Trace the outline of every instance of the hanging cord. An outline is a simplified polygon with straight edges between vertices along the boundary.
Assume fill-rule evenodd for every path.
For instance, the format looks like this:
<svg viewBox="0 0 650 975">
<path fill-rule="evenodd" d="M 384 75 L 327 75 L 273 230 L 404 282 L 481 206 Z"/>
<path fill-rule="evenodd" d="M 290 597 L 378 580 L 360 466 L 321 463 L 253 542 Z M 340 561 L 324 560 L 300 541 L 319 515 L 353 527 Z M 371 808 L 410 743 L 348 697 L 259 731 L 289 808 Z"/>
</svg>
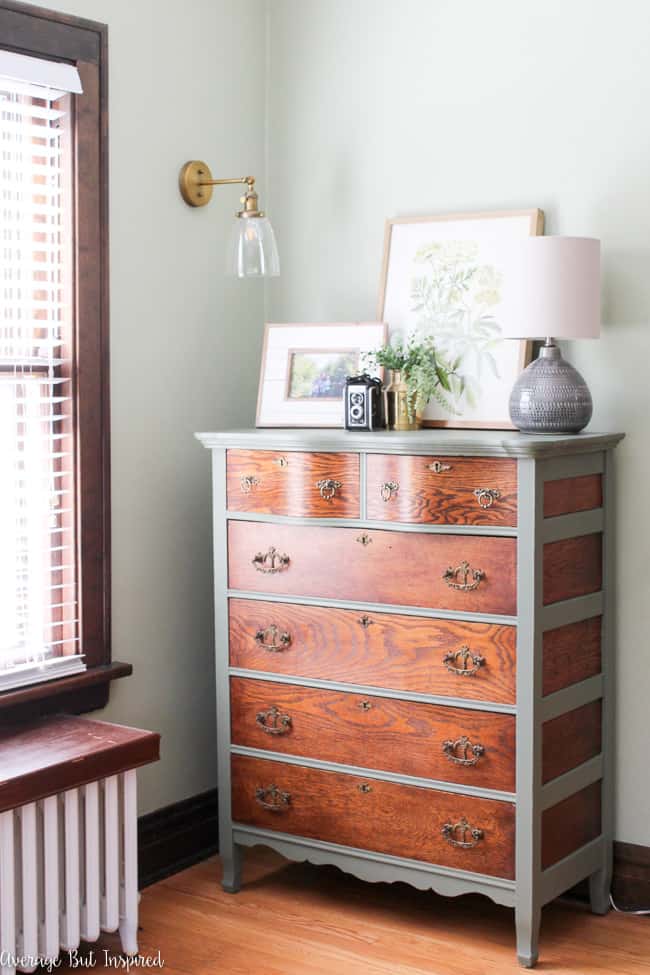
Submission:
<svg viewBox="0 0 650 975">
<path fill-rule="evenodd" d="M 617 907 L 610 892 L 609 899 L 611 906 L 616 912 L 633 916 L 650 916 L 650 909 L 638 910 L 629 910 Z"/>
</svg>

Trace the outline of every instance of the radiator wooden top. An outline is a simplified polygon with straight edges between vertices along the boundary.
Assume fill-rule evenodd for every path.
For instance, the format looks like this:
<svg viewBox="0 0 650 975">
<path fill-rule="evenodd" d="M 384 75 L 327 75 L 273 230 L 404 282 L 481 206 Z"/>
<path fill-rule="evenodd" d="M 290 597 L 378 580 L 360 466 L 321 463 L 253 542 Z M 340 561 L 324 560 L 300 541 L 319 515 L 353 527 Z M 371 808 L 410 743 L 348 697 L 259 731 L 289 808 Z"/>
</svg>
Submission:
<svg viewBox="0 0 650 975">
<path fill-rule="evenodd" d="M 158 760 L 160 737 L 158 733 L 80 717 L 55 716 L 31 722 L 0 727 L 0 812 Z"/>
</svg>

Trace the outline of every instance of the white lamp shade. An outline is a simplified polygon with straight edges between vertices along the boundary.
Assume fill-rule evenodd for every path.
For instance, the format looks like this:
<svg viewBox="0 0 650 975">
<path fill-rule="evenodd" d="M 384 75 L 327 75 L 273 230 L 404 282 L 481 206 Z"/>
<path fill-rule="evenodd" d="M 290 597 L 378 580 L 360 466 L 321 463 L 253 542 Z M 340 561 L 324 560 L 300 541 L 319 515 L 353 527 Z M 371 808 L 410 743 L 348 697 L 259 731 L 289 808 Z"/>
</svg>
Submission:
<svg viewBox="0 0 650 975">
<path fill-rule="evenodd" d="M 526 238 L 513 243 L 508 249 L 503 288 L 503 300 L 498 312 L 497 319 L 506 338 L 543 338 L 547 336 L 570 339 L 597 338 L 600 332 L 600 241 L 592 238 L 550 236 Z"/>
</svg>

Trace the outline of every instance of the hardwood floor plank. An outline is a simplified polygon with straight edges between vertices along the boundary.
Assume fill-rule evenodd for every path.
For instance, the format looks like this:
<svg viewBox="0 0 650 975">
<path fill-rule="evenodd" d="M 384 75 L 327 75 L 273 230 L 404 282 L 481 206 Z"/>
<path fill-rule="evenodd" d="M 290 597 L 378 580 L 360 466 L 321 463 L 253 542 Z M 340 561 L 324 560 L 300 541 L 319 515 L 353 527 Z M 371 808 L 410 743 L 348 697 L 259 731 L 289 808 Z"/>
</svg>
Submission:
<svg viewBox="0 0 650 975">
<path fill-rule="evenodd" d="M 160 948 L 164 975 L 301 975 L 513 975 L 520 972 L 514 953 L 515 932 L 512 912 L 474 894 L 448 899 L 399 884 L 366 884 L 333 868 L 289 863 L 267 849 L 246 850 L 243 889 L 238 895 L 225 894 L 218 884 L 220 869 L 218 858 L 208 860 L 146 889 L 141 898 L 140 952 L 154 956 Z M 549 975 L 649 975 L 650 919 L 610 913 L 607 917 L 594 917 L 581 905 L 556 901 L 543 911 L 539 972 Z M 105 935 L 99 945 L 118 952 L 118 938 Z M 93 971 L 113 971 L 100 963 Z M 104 953 L 96 948 L 96 956 L 101 963 Z M 75 970 L 64 965 L 59 972 Z"/>
</svg>

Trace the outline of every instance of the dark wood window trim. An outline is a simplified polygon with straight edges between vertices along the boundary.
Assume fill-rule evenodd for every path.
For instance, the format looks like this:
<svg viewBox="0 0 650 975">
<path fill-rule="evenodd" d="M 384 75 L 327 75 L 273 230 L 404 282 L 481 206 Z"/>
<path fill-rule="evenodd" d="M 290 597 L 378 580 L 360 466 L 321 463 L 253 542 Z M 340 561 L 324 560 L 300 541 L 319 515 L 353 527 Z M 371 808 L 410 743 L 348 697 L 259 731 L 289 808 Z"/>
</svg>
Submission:
<svg viewBox="0 0 650 975">
<path fill-rule="evenodd" d="M 8 0 L 0 0 L 0 48 L 34 56 L 75 63 L 80 73 L 84 94 L 76 97 L 74 150 L 75 168 L 75 285 L 74 382 L 78 525 L 78 591 L 80 619 L 80 646 L 89 669 L 84 674 L 0 693 L 0 721 L 57 710 L 81 712 L 105 705 L 111 680 L 131 673 L 131 665 L 111 662 L 110 623 L 110 487 L 108 299 L 108 61 L 106 25 Z"/>
</svg>

